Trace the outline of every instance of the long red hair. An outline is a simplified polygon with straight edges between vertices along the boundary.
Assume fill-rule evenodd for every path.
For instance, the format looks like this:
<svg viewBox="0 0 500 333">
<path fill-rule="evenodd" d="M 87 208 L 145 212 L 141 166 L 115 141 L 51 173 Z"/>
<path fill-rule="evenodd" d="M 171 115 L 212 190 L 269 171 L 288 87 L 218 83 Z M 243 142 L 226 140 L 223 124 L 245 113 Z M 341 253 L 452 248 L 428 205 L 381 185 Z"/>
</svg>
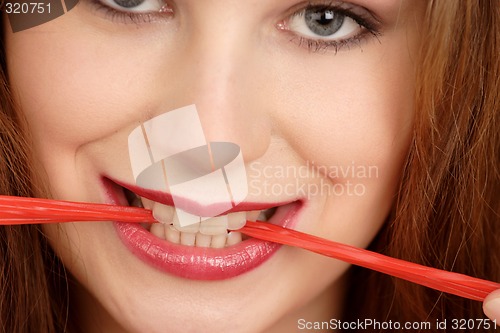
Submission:
<svg viewBox="0 0 500 333">
<path fill-rule="evenodd" d="M 410 261 L 495 281 L 500 280 L 500 3 L 496 0 L 460 1 L 437 1 L 429 1 L 422 31 L 422 45 L 417 63 L 417 75 L 415 99 L 416 113 L 413 139 L 405 169 L 404 176 L 391 218 L 371 247 L 377 251 Z M 363 282 L 364 290 L 351 300 L 355 317 L 364 318 L 392 319 L 401 322 L 429 321 L 433 323 L 446 318 L 467 319 L 485 318 L 480 303 L 444 294 L 419 286 L 377 274 L 367 274 L 362 270 L 355 270 L 354 279 Z"/>
</svg>

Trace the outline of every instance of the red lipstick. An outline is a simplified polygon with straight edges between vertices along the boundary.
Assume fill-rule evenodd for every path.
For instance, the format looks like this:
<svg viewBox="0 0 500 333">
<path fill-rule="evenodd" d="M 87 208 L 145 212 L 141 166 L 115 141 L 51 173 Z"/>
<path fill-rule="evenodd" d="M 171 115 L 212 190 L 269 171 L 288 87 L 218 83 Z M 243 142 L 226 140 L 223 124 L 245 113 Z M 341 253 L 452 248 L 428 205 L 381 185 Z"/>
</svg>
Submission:
<svg viewBox="0 0 500 333">
<path fill-rule="evenodd" d="M 247 239 L 235 245 L 219 249 L 187 246 L 172 243 L 155 236 L 139 224 L 114 222 L 115 228 L 119 237 L 130 252 L 146 263 L 166 273 L 187 279 L 204 280 L 221 280 L 235 277 L 255 269 L 267 261 L 280 249 L 281 245 L 275 243 L 252 238 Z M 230 211 L 259 210 L 278 206 L 276 213 L 270 218 L 269 223 L 290 227 L 295 224 L 303 203 L 299 200 L 288 202 L 268 203 L 242 202 Z M 125 201 L 122 187 L 151 200 L 166 204 L 172 201 L 168 194 L 146 190 L 117 181 L 112 181 L 108 178 L 103 178 L 103 186 L 107 196 L 108 203 L 117 204 Z"/>
</svg>

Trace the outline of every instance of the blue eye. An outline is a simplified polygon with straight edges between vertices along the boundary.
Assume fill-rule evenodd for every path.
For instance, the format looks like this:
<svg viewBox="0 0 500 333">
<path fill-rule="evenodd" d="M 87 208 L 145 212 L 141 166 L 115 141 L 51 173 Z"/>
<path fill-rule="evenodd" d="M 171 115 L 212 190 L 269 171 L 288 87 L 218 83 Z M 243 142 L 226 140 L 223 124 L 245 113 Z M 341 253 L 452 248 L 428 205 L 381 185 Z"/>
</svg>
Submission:
<svg viewBox="0 0 500 333">
<path fill-rule="evenodd" d="M 320 4 L 316 5 L 312 3 L 295 12 L 287 18 L 279 23 L 277 27 L 282 30 L 289 32 L 297 38 L 291 40 L 297 40 L 299 45 L 303 45 L 312 51 L 317 51 L 325 49 L 333 49 L 336 53 L 342 46 L 349 46 L 352 44 L 358 44 L 362 39 L 371 35 L 376 37 L 380 34 L 379 29 L 379 25 L 369 11 L 359 6 L 344 4 L 333 5 L 330 1 L 326 4 Z"/>
<path fill-rule="evenodd" d="M 311 8 L 307 8 L 300 12 L 289 20 L 288 25 L 289 30 L 297 33 L 301 36 L 330 41 L 335 40 L 339 41 L 355 35 L 364 29 L 355 20 L 347 16 L 332 9 L 319 7 L 313 7 Z"/>
</svg>

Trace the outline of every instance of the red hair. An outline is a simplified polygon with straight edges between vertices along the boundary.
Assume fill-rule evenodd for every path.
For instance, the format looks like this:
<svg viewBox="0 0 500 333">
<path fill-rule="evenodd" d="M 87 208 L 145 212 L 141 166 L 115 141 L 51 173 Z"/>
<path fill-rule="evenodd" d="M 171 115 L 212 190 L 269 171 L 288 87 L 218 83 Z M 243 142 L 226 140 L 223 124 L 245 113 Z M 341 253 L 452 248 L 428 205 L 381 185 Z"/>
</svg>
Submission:
<svg viewBox="0 0 500 333">
<path fill-rule="evenodd" d="M 500 6 L 497 0 L 474 1 L 429 1 L 422 31 L 422 45 L 417 63 L 417 74 L 415 98 L 416 113 L 413 139 L 396 203 L 389 221 L 372 245 L 374 250 L 402 259 L 490 280 L 500 281 L 500 28 Z M 358 296 L 352 302 L 354 316 L 361 318 L 393 319 L 401 322 L 432 321 L 448 318 L 466 319 L 484 318 L 481 303 L 444 294 L 416 285 L 378 274 L 355 269 L 354 278 L 358 281 L 362 280 L 366 289 L 353 292 Z"/>
</svg>

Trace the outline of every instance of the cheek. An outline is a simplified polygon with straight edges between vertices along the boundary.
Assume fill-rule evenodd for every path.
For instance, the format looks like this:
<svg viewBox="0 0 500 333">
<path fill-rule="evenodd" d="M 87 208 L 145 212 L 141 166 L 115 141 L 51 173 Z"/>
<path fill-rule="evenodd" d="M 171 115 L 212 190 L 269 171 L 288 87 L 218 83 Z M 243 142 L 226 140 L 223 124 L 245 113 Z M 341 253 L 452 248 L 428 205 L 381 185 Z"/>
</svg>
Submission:
<svg viewBox="0 0 500 333">
<path fill-rule="evenodd" d="M 7 34 L 8 70 L 15 97 L 28 121 L 33 139 L 34 149 L 48 179 L 54 196 L 71 200 L 93 201 L 99 199 L 87 182 L 88 175 L 95 170 L 89 155 L 84 153 L 86 145 L 117 137 L 117 133 L 125 133 L 134 128 L 143 114 L 136 111 L 156 108 L 158 99 L 150 85 L 157 79 L 154 74 L 159 65 L 153 61 L 140 64 L 138 59 L 147 59 L 146 49 L 137 37 L 132 51 L 130 39 L 135 37 L 114 36 L 112 44 L 111 38 L 90 32 L 73 24 L 64 24 L 64 20 L 56 20 L 58 25 L 52 27 L 50 23 L 21 33 Z M 127 139 L 122 134 L 119 149 L 103 150 L 96 158 L 127 162 L 125 152 Z M 123 163 L 124 169 L 129 164 Z"/>
<path fill-rule="evenodd" d="M 334 56 L 319 56 L 307 66 L 307 72 L 294 72 L 285 80 L 292 83 L 286 87 L 288 109 L 278 113 L 276 122 L 288 140 L 302 156 L 318 165 L 334 166 L 353 164 L 367 166 L 375 166 L 390 174 L 398 171 L 402 157 L 407 151 L 411 133 L 413 113 L 413 67 L 408 56 L 386 44 L 387 53 L 381 54 L 365 53 L 354 50 Z"/>
<path fill-rule="evenodd" d="M 134 59 L 147 59 L 144 48 L 139 46 L 130 51 L 130 41 L 126 42 L 125 38 L 116 38 L 112 47 L 105 47 L 110 44 L 108 39 L 71 27 L 57 27 L 57 32 L 50 32 L 50 27 L 44 26 L 38 29 L 32 29 L 28 32 L 8 35 L 7 41 L 9 74 L 15 93 L 29 122 L 36 142 L 42 142 L 64 149 L 74 149 L 83 143 L 99 139 L 110 135 L 133 121 L 137 116 L 135 110 L 153 108 L 145 101 L 151 101 L 150 82 L 155 79 L 152 66 Z"/>
<path fill-rule="evenodd" d="M 359 246 L 367 246 L 387 217 L 391 207 L 411 138 L 413 113 L 413 84 L 414 68 L 407 50 L 401 50 L 401 38 L 387 38 L 379 52 L 366 48 L 366 52 L 353 50 L 333 56 L 317 55 L 300 69 L 294 68 L 282 82 L 284 99 L 279 103 L 288 105 L 288 109 L 281 109 L 274 120 L 282 134 L 302 159 L 330 172 L 326 188 L 319 187 L 321 200 L 315 200 L 318 214 L 311 213 L 310 220 L 318 221 L 316 232 L 324 236 Z M 354 226 L 365 232 L 352 232 Z M 393 45 L 388 41 L 395 39 Z"/>
</svg>

